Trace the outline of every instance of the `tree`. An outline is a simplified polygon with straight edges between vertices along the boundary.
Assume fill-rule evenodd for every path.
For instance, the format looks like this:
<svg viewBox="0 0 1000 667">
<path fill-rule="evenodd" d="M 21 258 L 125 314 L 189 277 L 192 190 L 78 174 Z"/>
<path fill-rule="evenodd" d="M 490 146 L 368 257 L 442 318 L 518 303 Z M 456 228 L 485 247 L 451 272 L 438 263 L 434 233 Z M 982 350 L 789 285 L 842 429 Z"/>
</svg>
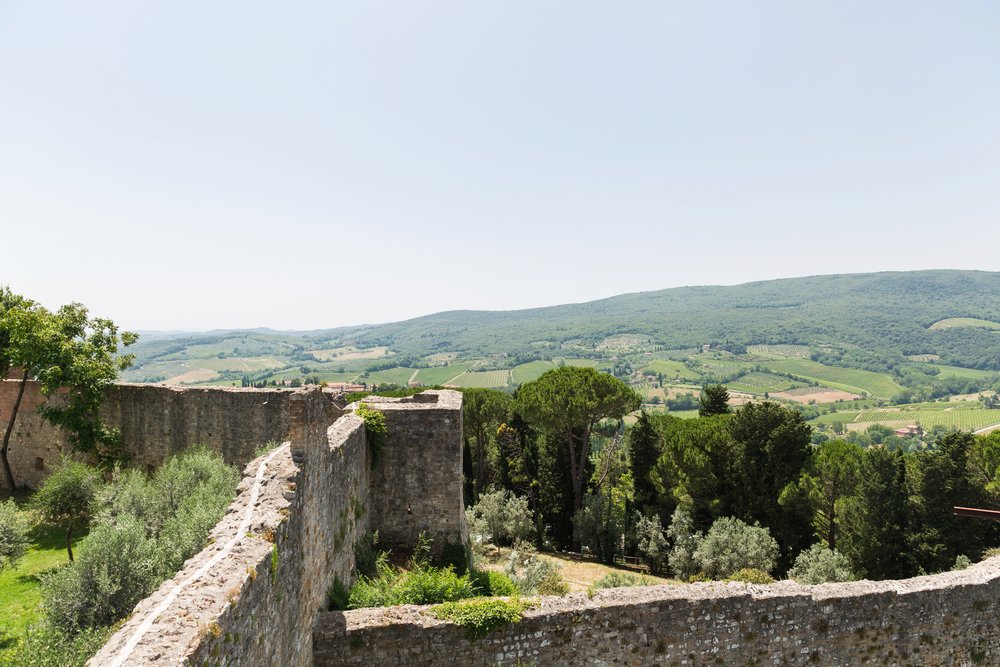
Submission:
<svg viewBox="0 0 1000 667">
<path fill-rule="evenodd" d="M 655 506 L 656 496 L 656 487 L 650 476 L 660 455 L 659 437 L 648 414 L 642 411 L 637 422 L 628 432 L 628 440 L 630 460 L 634 489 L 634 503 L 642 512 L 648 512 L 650 508 Z"/>
<path fill-rule="evenodd" d="M 730 413 L 729 401 L 730 397 L 727 388 L 721 384 L 705 386 L 701 394 L 699 412 L 699 417 L 704 417 Z"/>
<path fill-rule="evenodd" d="M 11 368 L 17 367 L 20 372 L 18 392 L 5 428 L 0 454 L 8 488 L 14 490 L 18 488 L 8 457 L 10 440 L 28 381 L 52 363 L 59 340 L 55 320 L 51 313 L 36 303 L 12 292 L 7 287 L 0 287 L 0 380 L 6 378 Z"/>
<path fill-rule="evenodd" d="M 951 567 L 958 555 L 979 554 L 983 548 L 983 537 L 989 526 L 984 522 L 974 522 L 954 516 L 953 506 L 979 506 L 984 494 L 982 487 L 973 484 L 969 472 L 969 454 L 976 439 L 971 433 L 957 432 L 941 438 L 937 443 L 937 449 L 911 455 L 908 470 L 910 508 L 909 547 L 918 567 L 927 572 L 943 571 Z"/>
<path fill-rule="evenodd" d="M 736 517 L 748 522 L 758 522 L 768 527 L 782 548 L 782 565 L 789 567 L 795 555 L 810 543 L 810 517 L 799 504 L 782 505 L 778 502 L 786 487 L 797 482 L 809 458 L 811 449 L 811 428 L 805 423 L 801 414 L 772 402 L 747 403 L 728 422 L 730 434 L 740 453 L 740 470 L 737 479 L 737 506 Z"/>
<path fill-rule="evenodd" d="M 135 343 L 139 336 L 131 332 L 121 332 L 111 320 L 103 318 L 90 318 L 87 309 L 77 302 L 59 308 L 55 316 L 58 333 L 58 346 L 53 355 L 52 365 L 40 370 L 38 375 L 43 395 L 50 395 L 61 388 L 68 391 L 58 404 L 46 404 L 39 408 L 40 414 L 50 422 L 64 429 L 74 450 L 93 457 L 102 467 L 109 468 L 123 458 L 120 449 L 120 432 L 102 423 L 98 414 L 106 389 L 117 379 L 120 372 L 130 367 L 135 356 L 130 354 L 118 355 L 119 347 L 126 347 Z"/>
<path fill-rule="evenodd" d="M 771 536 L 768 530 L 756 524 L 752 526 L 732 517 L 723 517 L 714 522 L 703 538 L 698 540 L 694 553 L 694 559 L 702 573 L 713 579 L 723 579 L 742 569 L 756 569 L 769 574 L 774 569 L 779 552 L 778 544 Z"/>
<path fill-rule="evenodd" d="M 830 440 L 816 447 L 812 453 L 810 471 L 804 472 L 799 481 L 799 491 L 803 494 L 812 514 L 812 523 L 817 535 L 826 542 L 827 550 L 837 550 L 837 539 L 841 524 L 839 510 L 844 500 L 853 494 L 857 483 L 859 469 L 863 450 L 856 445 L 840 440 Z"/>
<path fill-rule="evenodd" d="M 27 535 L 27 528 L 21 516 L 15 503 L 11 498 L 4 502 L 0 502 L 0 572 L 7 567 L 15 567 L 18 561 L 25 553 L 29 541 Z"/>
<path fill-rule="evenodd" d="M 138 336 L 129 332 L 122 332 L 108 319 L 89 317 L 87 309 L 76 303 L 64 306 L 54 313 L 6 288 L 0 288 L 0 369 L 5 377 L 9 367 L 19 367 L 21 375 L 17 399 L 7 424 L 0 453 L 7 482 L 11 489 L 17 486 L 7 456 L 10 438 L 27 382 L 32 378 L 38 378 L 42 395 L 49 396 L 62 389 L 67 391 L 59 400 L 39 407 L 39 413 L 51 423 L 64 429 L 74 450 L 91 455 L 100 463 L 109 466 L 120 457 L 117 431 L 106 427 L 97 416 L 106 389 L 133 360 L 132 355 L 118 355 L 119 348 L 133 344 Z"/>
<path fill-rule="evenodd" d="M 39 515 L 42 522 L 64 528 L 66 532 L 65 542 L 69 560 L 73 562 L 72 539 L 74 529 L 87 527 L 93 517 L 97 496 L 102 484 L 100 472 L 96 469 L 81 462 L 66 459 L 59 468 L 46 479 L 31 500 L 31 507 Z"/>
<path fill-rule="evenodd" d="M 641 397 L 620 380 L 608 374 L 586 367 L 565 366 L 545 372 L 540 378 L 521 387 L 515 400 L 516 410 L 531 424 L 554 437 L 565 449 L 568 455 L 568 469 L 572 487 L 573 513 L 582 508 L 585 488 L 588 478 L 587 471 L 591 448 L 591 434 L 600 421 L 607 418 L 618 419 L 641 406 Z"/>
<path fill-rule="evenodd" d="M 907 539 L 907 496 L 904 459 L 901 451 L 892 451 L 876 446 L 864 451 L 859 469 L 859 482 L 856 492 L 845 504 L 843 515 L 842 551 L 851 562 L 853 571 L 872 579 L 904 578 L 913 574 Z"/>
<path fill-rule="evenodd" d="M 502 392 L 489 389 L 475 388 L 463 390 L 463 418 L 465 441 L 474 453 L 475 471 L 475 493 L 476 497 L 483 493 L 488 483 L 488 455 L 489 433 L 495 432 L 498 426 L 503 423 L 507 416 L 511 405 L 511 396 Z M 474 439 L 475 443 L 474 450 L 471 443 Z"/>
</svg>

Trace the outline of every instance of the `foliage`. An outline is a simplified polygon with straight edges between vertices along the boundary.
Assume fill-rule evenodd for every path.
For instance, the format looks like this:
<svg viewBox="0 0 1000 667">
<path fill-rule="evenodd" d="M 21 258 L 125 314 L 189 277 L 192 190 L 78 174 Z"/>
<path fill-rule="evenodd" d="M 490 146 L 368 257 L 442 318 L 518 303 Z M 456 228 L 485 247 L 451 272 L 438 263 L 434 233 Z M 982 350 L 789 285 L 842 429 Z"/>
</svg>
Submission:
<svg viewBox="0 0 1000 667">
<path fill-rule="evenodd" d="M 970 558 L 963 554 L 959 554 L 961 555 L 957 556 L 953 565 L 951 568 L 952 571 L 959 571 L 968 568 L 972 564 Z"/>
<path fill-rule="evenodd" d="M 440 604 L 433 607 L 428 611 L 435 617 L 444 620 L 448 620 L 465 628 L 469 639 L 481 638 L 497 627 L 520 621 L 529 604 L 516 599 L 480 598 Z"/>
<path fill-rule="evenodd" d="M 521 386 L 515 399 L 515 409 L 535 428 L 552 436 L 568 452 L 568 467 L 573 495 L 573 512 L 578 511 L 583 505 L 584 489 L 588 480 L 587 469 L 591 451 L 591 435 L 598 423 L 607 418 L 617 419 L 641 406 L 641 398 L 619 379 L 588 367 L 564 366 L 544 373 L 539 379 Z"/>
<path fill-rule="evenodd" d="M 338 576 L 334 580 L 333 584 L 328 592 L 329 610 L 348 610 L 350 601 L 350 591 L 343 583 Z"/>
<path fill-rule="evenodd" d="M 115 622 L 130 612 L 137 602 L 150 594 L 163 578 L 163 567 L 154 540 L 147 536 L 144 525 L 136 518 L 125 515 L 113 525 L 105 524 L 96 526 L 81 544 L 78 557 L 72 565 L 59 569 L 43 581 L 43 607 L 49 623 L 71 637 L 83 629 L 104 627 Z"/>
<path fill-rule="evenodd" d="M 592 589 L 627 587 L 634 587 L 651 585 L 652 581 L 648 578 L 633 573 L 614 571 L 604 575 L 592 584 Z"/>
<path fill-rule="evenodd" d="M 66 532 L 66 543 L 69 560 L 74 561 L 71 543 L 73 531 L 78 528 L 85 528 L 92 518 L 98 493 L 103 483 L 99 471 L 83 463 L 69 459 L 64 459 L 61 465 L 52 474 L 47 477 L 31 500 L 31 507 L 42 522 L 63 528 Z"/>
<path fill-rule="evenodd" d="M 730 397 L 725 385 L 719 384 L 704 387 L 700 399 L 700 404 L 698 409 L 700 417 L 706 417 L 730 413 L 729 401 Z"/>
<path fill-rule="evenodd" d="M 757 584 L 769 584 L 774 582 L 774 578 L 766 572 L 755 568 L 741 568 L 725 579 L 729 581 Z"/>
<path fill-rule="evenodd" d="M 862 451 L 859 446 L 840 440 L 829 440 L 815 447 L 812 452 L 810 464 L 800 477 L 796 488 L 786 487 L 779 499 L 780 504 L 787 505 L 794 501 L 792 496 L 797 496 L 804 503 L 812 517 L 812 525 L 817 536 L 826 541 L 827 549 L 837 549 L 837 539 L 841 529 L 841 518 L 839 513 L 845 500 L 853 494 L 857 484 Z"/>
<path fill-rule="evenodd" d="M 24 555 L 29 544 L 28 529 L 13 499 L 0 502 L 0 571 L 8 567 L 15 567 L 17 563 Z"/>
<path fill-rule="evenodd" d="M 733 515 L 747 522 L 757 522 L 768 527 L 781 547 L 781 561 L 789 565 L 795 554 L 809 544 L 810 515 L 802 507 L 795 505 L 783 505 L 778 501 L 786 487 L 797 482 L 811 452 L 811 430 L 799 413 L 768 401 L 744 405 L 728 422 L 731 436 L 740 454 L 739 474 L 737 481 L 736 509 Z"/>
<path fill-rule="evenodd" d="M 102 467 L 109 468 L 116 462 L 121 461 L 124 455 L 120 448 L 120 435 L 117 429 L 109 427 L 102 422 L 98 414 L 106 390 L 133 361 L 133 356 L 129 354 L 119 355 L 119 348 L 132 345 L 139 337 L 132 332 L 121 332 L 111 320 L 103 318 L 91 318 L 86 308 L 77 302 L 62 307 L 54 314 L 55 340 L 46 360 L 47 364 L 39 369 L 37 373 L 43 395 L 50 395 L 60 390 L 66 390 L 60 401 L 47 403 L 39 408 L 39 414 L 65 431 L 74 450 L 95 458 Z"/>
<path fill-rule="evenodd" d="M 636 513 L 633 523 L 633 532 L 637 551 L 643 558 L 653 575 L 662 572 L 667 563 L 670 552 L 668 540 L 663 531 L 659 515 L 649 517 Z"/>
<path fill-rule="evenodd" d="M 27 628 L 19 643 L 9 652 L 0 656 L 0 663 L 5 667 L 83 667 L 87 662 L 107 641 L 116 629 L 114 626 L 83 630 L 73 636 L 67 635 L 57 628 L 45 623 L 41 623 Z"/>
<path fill-rule="evenodd" d="M 891 452 L 881 447 L 872 447 L 865 451 L 861 461 L 857 491 L 845 504 L 843 513 L 844 527 L 841 543 L 843 552 L 851 562 L 852 570 L 865 577 L 873 579 L 902 578 L 913 573 L 906 537 L 908 525 L 905 467 L 902 451 Z"/>
<path fill-rule="evenodd" d="M 382 450 L 388 431 L 386 418 L 384 413 L 369 406 L 363 402 L 359 402 L 356 407 L 355 414 L 364 420 L 365 426 L 366 440 L 369 448 L 371 459 L 371 469 L 375 468 L 380 460 Z"/>
<path fill-rule="evenodd" d="M 569 591 L 569 587 L 562 578 L 559 572 L 559 566 L 551 560 L 543 558 L 526 546 L 522 545 L 511 551 L 505 572 L 522 595 L 564 595 Z"/>
<path fill-rule="evenodd" d="M 793 566 L 788 573 L 789 578 L 793 579 L 799 583 L 809 585 L 830 582 L 843 582 L 857 580 L 858 576 L 851 570 L 849 561 L 846 556 L 837 551 L 829 549 L 823 543 L 817 543 L 798 555 Z"/>
<path fill-rule="evenodd" d="M 71 460 L 47 479 L 33 500 L 33 505 L 53 522 L 66 514 L 65 506 L 77 499 L 82 507 L 102 506 L 95 514 L 94 527 L 80 545 L 79 558 L 48 576 L 42 586 L 43 608 L 50 625 L 69 635 L 114 623 L 128 613 L 134 605 L 179 568 L 185 560 L 203 548 L 210 530 L 221 518 L 235 493 L 238 471 L 224 463 L 220 455 L 203 448 L 194 448 L 171 457 L 151 478 L 136 470 L 121 471 L 110 485 L 101 489 L 98 471 Z"/>
<path fill-rule="evenodd" d="M 472 573 L 472 578 L 477 589 L 482 596 L 514 596 L 519 594 L 519 589 L 509 576 L 501 572 L 493 570 L 479 570 Z"/>
<path fill-rule="evenodd" d="M 520 541 L 529 541 L 533 539 L 535 532 L 533 517 L 526 498 L 519 497 L 504 488 L 481 494 L 477 503 L 466 510 L 466 514 L 470 535 L 476 541 L 493 543 L 498 546 L 508 546 Z"/>
<path fill-rule="evenodd" d="M 645 511 L 652 511 L 656 506 L 656 486 L 651 476 L 660 455 L 660 448 L 659 437 L 654 426 L 653 422 L 647 412 L 642 411 L 636 423 L 628 432 L 628 450 L 634 488 L 634 502 L 639 509 Z"/>
<path fill-rule="evenodd" d="M 491 439 L 489 434 L 494 433 L 507 417 L 512 401 L 510 395 L 496 390 L 480 388 L 463 389 L 463 424 L 465 441 L 475 453 L 475 491 L 477 495 L 482 494 L 486 488 L 488 482 Z"/>
<path fill-rule="evenodd" d="M 703 537 L 698 540 L 693 557 L 700 571 L 714 579 L 725 579 L 741 569 L 750 568 L 768 572 L 774 569 L 778 555 L 778 544 L 771 536 L 768 529 L 755 525 L 751 526 L 738 519 L 726 517 L 717 520 Z"/>
<path fill-rule="evenodd" d="M 702 535 L 695 532 L 691 513 L 682 507 L 678 507 L 673 514 L 671 523 L 667 530 L 667 536 L 672 545 L 668 558 L 668 562 L 675 575 L 681 580 L 690 580 L 698 571 L 698 564 L 695 558 L 695 553 Z"/>
<path fill-rule="evenodd" d="M 583 507 L 573 516 L 574 534 L 575 540 L 595 554 L 602 563 L 613 564 L 615 554 L 619 551 L 623 541 L 625 530 L 622 512 L 617 511 L 611 494 L 589 494 L 584 497 Z"/>
</svg>

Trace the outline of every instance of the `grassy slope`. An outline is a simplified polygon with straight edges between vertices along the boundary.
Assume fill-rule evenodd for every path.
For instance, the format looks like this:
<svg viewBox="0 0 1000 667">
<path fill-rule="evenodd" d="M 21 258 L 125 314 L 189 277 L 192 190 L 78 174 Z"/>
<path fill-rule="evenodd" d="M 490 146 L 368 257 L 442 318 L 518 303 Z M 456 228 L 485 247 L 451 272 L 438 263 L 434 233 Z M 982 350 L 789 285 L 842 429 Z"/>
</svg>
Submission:
<svg viewBox="0 0 1000 667">
<path fill-rule="evenodd" d="M 810 360 L 798 359 L 787 360 L 763 361 L 759 365 L 769 369 L 796 375 L 829 387 L 854 393 L 867 392 L 876 397 L 890 398 L 903 388 L 887 375 L 863 370 L 827 366 Z"/>
</svg>

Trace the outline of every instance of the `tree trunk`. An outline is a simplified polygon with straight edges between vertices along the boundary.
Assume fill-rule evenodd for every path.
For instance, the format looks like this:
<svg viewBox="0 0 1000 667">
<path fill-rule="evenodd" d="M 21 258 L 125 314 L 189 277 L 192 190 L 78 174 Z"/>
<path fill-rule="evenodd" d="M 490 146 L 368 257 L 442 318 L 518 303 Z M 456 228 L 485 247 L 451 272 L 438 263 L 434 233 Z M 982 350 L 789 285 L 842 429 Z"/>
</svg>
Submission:
<svg viewBox="0 0 1000 667">
<path fill-rule="evenodd" d="M 69 560 L 72 563 L 74 560 L 71 541 L 73 526 L 71 522 L 67 527 L 66 534 L 66 546 L 68 554 Z"/>
<path fill-rule="evenodd" d="M 12 409 L 4 435 L 0 454 L 8 487 L 12 491 L 18 490 L 9 461 L 8 456 L 9 444 L 15 421 L 25 390 L 29 374 L 25 367 L 20 383 L 16 400 Z"/>
</svg>

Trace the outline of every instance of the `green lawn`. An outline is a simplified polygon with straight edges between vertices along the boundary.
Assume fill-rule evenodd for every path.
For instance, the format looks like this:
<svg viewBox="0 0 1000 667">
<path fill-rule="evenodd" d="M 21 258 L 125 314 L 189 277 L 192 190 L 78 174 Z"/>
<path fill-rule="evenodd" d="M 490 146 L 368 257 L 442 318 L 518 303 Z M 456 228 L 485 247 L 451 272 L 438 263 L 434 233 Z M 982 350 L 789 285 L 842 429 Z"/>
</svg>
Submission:
<svg viewBox="0 0 1000 667">
<path fill-rule="evenodd" d="M 17 641 L 26 626 L 38 620 L 39 614 L 38 609 L 41 599 L 40 576 L 67 562 L 67 555 L 65 547 L 65 534 L 61 529 L 37 528 L 31 532 L 32 543 L 24 558 L 19 562 L 16 568 L 0 570 L 0 650 L 10 647 Z M 74 547 L 85 535 L 79 535 L 73 539 Z M 0 494 L 0 501 L 5 500 L 10 496 Z M 18 502 L 25 500 L 26 496 L 18 496 Z"/>
</svg>

